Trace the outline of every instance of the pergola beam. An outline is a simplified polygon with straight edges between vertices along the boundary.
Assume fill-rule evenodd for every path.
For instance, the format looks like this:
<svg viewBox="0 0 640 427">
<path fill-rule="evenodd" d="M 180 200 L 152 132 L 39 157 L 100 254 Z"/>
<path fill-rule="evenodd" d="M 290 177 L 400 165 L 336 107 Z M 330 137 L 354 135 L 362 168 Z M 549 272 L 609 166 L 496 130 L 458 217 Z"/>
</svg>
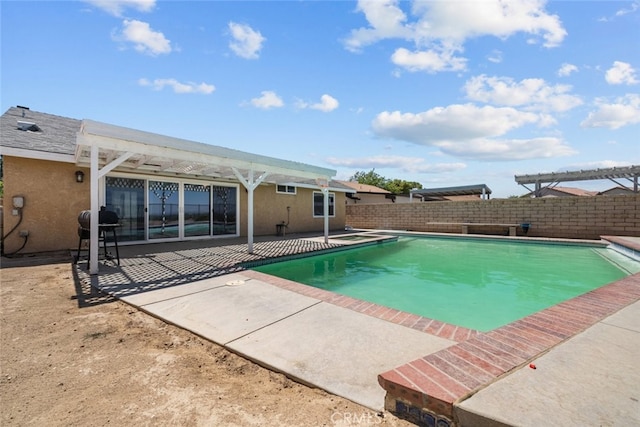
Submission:
<svg viewBox="0 0 640 427">
<path fill-rule="evenodd" d="M 515 175 L 515 182 L 521 185 L 528 184 L 557 182 L 593 180 L 627 178 L 631 180 L 636 179 L 640 176 L 640 166 L 631 166 L 627 167 L 618 167 L 602 169 L 547 173 L 523 175 Z"/>
</svg>

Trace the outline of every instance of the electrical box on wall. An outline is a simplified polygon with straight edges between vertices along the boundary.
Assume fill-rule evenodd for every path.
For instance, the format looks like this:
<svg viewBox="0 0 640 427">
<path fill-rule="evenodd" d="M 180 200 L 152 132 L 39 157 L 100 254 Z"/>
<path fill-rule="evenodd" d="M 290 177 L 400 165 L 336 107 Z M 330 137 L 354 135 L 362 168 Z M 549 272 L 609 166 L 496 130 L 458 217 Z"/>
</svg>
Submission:
<svg viewBox="0 0 640 427">
<path fill-rule="evenodd" d="M 22 196 L 14 196 L 12 200 L 13 202 L 13 207 L 17 209 L 20 209 L 24 207 L 24 197 Z"/>
</svg>

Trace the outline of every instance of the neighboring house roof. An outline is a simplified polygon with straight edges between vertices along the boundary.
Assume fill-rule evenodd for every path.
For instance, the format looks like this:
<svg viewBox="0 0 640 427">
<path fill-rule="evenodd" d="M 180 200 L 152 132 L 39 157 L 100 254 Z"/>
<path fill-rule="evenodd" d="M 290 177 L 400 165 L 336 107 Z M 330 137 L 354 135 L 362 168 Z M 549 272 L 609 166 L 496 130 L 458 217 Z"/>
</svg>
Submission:
<svg viewBox="0 0 640 427">
<path fill-rule="evenodd" d="M 616 186 L 602 191 L 598 194 L 604 195 L 613 194 L 633 194 L 634 192 L 633 190 L 622 186 Z"/>
<path fill-rule="evenodd" d="M 553 196 L 554 193 L 560 193 L 565 194 L 571 196 L 595 196 L 600 193 L 597 191 L 591 191 L 578 188 L 570 187 L 562 187 L 556 186 L 554 187 L 545 187 L 541 189 L 542 197 L 547 196 Z"/>
<path fill-rule="evenodd" d="M 387 190 L 371 185 L 365 184 L 361 184 L 357 182 L 353 181 L 336 181 L 344 186 L 355 190 L 359 193 L 383 194 L 391 194 L 391 192 Z"/>
</svg>

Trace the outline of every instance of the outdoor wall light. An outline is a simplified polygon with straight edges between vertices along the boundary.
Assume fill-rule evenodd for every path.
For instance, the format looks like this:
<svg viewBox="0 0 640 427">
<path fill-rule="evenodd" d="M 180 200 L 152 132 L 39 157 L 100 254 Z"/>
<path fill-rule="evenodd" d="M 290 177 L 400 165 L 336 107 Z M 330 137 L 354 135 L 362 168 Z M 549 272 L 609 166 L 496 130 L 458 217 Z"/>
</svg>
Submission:
<svg viewBox="0 0 640 427">
<path fill-rule="evenodd" d="M 84 172 L 79 170 L 75 172 L 76 182 L 81 183 L 84 181 Z"/>
</svg>

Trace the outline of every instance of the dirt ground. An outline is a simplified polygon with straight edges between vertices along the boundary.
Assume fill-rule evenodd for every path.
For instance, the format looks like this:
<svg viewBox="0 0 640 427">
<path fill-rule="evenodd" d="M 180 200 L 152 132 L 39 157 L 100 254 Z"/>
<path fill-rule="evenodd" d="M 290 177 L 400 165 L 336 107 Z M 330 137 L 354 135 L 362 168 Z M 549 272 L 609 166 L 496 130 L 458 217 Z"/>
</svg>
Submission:
<svg viewBox="0 0 640 427">
<path fill-rule="evenodd" d="M 381 414 L 321 390 L 307 387 L 253 363 L 221 347 L 174 326 L 167 324 L 124 303 L 79 287 L 69 262 L 12 267 L 5 264 L 0 271 L 0 425 L 5 426 L 127 426 L 131 425 L 176 426 L 333 426 L 362 425 L 412 426 L 388 413 Z"/>
</svg>

